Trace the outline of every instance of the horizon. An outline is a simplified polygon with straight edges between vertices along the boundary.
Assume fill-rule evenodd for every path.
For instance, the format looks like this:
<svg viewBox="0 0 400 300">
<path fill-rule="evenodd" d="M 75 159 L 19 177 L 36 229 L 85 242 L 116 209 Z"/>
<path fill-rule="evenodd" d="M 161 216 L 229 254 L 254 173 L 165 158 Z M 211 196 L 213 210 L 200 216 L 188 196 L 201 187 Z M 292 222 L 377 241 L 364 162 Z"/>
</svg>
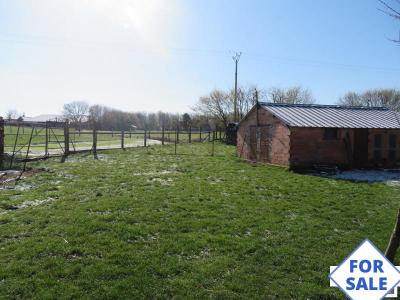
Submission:
<svg viewBox="0 0 400 300">
<path fill-rule="evenodd" d="M 400 72 L 399 47 L 388 39 L 398 35 L 399 22 L 379 11 L 384 8 L 377 0 L 336 1 L 332 2 L 305 0 L 238 1 L 150 0 L 145 2 L 138 0 L 124 0 L 114 4 L 112 0 L 58 1 L 43 0 L 41 6 L 35 5 L 35 0 L 19 0 L 11 2 L 0 0 L 0 44 L 4 53 L 0 59 L 2 86 L 0 93 L 3 105 L 0 109 L 0 116 L 12 108 L 31 117 L 48 114 L 61 114 L 63 104 L 74 101 L 85 101 L 92 105 L 97 104 L 128 112 L 163 112 L 180 113 L 189 112 L 198 99 L 214 89 L 232 89 L 234 85 L 234 63 L 232 59 L 233 52 L 243 52 L 239 65 L 239 86 L 255 85 L 260 88 L 301 86 L 311 90 L 318 104 L 335 104 L 346 92 L 380 88 L 400 88 L 397 78 Z"/>
</svg>

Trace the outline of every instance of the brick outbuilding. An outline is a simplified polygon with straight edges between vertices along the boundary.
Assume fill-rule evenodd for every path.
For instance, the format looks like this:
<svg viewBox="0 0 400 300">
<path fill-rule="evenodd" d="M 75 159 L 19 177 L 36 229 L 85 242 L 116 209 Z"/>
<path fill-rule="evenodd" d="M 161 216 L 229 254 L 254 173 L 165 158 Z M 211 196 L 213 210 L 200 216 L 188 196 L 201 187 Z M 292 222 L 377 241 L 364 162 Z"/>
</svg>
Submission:
<svg viewBox="0 0 400 300">
<path fill-rule="evenodd" d="M 400 114 L 384 108 L 376 107 L 369 108 L 363 107 L 349 107 L 333 105 L 298 105 L 260 103 L 254 106 L 251 110 L 239 124 L 237 136 L 237 156 L 249 160 L 287 166 L 294 168 L 309 168 L 318 165 L 327 165 L 345 168 L 354 168 L 393 167 L 398 166 L 400 159 L 400 154 L 398 150 L 400 145 Z"/>
</svg>

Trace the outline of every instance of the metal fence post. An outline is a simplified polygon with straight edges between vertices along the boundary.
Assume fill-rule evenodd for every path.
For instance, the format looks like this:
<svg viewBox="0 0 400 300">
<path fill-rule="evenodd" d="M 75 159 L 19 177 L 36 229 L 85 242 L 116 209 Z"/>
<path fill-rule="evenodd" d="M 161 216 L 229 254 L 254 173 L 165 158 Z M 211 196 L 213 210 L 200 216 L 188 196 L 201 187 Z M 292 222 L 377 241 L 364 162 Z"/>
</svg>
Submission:
<svg viewBox="0 0 400 300">
<path fill-rule="evenodd" d="M 4 134 L 5 136 L 4 125 L 5 123 L 3 118 L 1 116 L 0 118 L 0 169 L 3 169 L 4 165 Z"/>
<path fill-rule="evenodd" d="M 202 128 L 201 127 L 199 128 L 200 134 L 200 143 L 202 140 Z"/>
<path fill-rule="evenodd" d="M 179 143 L 179 125 L 176 129 L 176 143 Z"/>
<path fill-rule="evenodd" d="M 189 127 L 189 143 L 193 142 L 192 141 L 191 135 L 192 131 L 192 127 L 190 125 Z"/>
<path fill-rule="evenodd" d="M 121 149 L 125 150 L 123 149 L 125 149 L 124 144 L 124 136 L 125 134 L 123 129 L 121 132 Z"/>
</svg>

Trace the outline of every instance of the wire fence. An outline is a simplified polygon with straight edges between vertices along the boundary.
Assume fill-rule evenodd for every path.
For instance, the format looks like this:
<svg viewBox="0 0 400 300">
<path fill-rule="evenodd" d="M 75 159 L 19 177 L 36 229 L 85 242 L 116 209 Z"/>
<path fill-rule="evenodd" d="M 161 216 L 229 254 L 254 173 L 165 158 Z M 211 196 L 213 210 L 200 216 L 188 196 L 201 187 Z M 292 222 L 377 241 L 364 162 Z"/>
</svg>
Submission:
<svg viewBox="0 0 400 300">
<path fill-rule="evenodd" d="M 25 170 L 27 162 L 35 160 L 45 159 L 51 157 L 60 157 L 65 160 L 66 157 L 75 153 L 90 152 L 97 158 L 97 151 L 113 149 L 123 149 L 139 147 L 147 147 L 157 145 L 164 146 L 168 145 L 173 146 L 174 153 L 177 154 L 179 144 L 192 143 L 208 142 L 212 144 L 216 141 L 225 139 L 225 133 L 221 130 L 205 131 L 200 128 L 188 128 L 186 131 L 179 128 L 171 129 L 154 130 L 138 129 L 127 131 L 102 131 L 95 128 L 91 129 L 79 130 L 72 128 L 68 122 L 37 122 L 15 121 L 5 121 L 0 118 L 0 169 L 20 169 Z M 214 147 L 212 147 L 212 154 L 213 156 Z"/>
</svg>

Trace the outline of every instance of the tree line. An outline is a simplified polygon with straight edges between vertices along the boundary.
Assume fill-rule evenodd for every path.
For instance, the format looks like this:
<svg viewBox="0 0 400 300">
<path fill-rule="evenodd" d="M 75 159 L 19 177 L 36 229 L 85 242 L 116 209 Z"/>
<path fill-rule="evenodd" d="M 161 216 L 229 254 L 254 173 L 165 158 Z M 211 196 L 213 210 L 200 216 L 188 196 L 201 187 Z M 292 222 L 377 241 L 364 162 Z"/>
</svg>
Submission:
<svg viewBox="0 0 400 300">
<path fill-rule="evenodd" d="M 163 128 L 167 130 L 174 130 L 178 127 L 182 130 L 187 130 L 191 128 L 207 130 L 211 130 L 217 127 L 221 128 L 225 128 L 229 123 L 234 121 L 234 90 L 225 91 L 216 89 L 206 95 L 201 97 L 198 101 L 192 108 L 192 112 L 183 114 L 160 112 L 153 113 L 139 112 L 127 112 L 99 105 L 90 105 L 82 101 L 75 101 L 64 105 L 63 110 L 63 116 L 70 121 L 72 125 L 80 129 L 91 127 L 95 124 L 98 130 L 133 130 L 137 129 L 160 130 Z M 282 103 L 314 103 L 315 101 L 310 90 L 299 87 L 287 88 L 289 89 L 276 88 L 266 91 L 255 86 L 244 87 L 238 88 L 237 99 L 238 114 L 240 119 L 244 117 L 249 111 L 258 101 Z"/>
<path fill-rule="evenodd" d="M 74 101 L 63 105 L 63 116 L 69 120 L 73 126 L 79 130 L 92 128 L 95 123 L 97 130 L 118 130 L 133 131 L 137 129 L 158 130 L 175 130 L 178 126 L 180 130 L 197 129 L 201 128 L 206 131 L 215 129 L 216 127 L 225 128 L 229 123 L 234 121 L 234 90 L 227 90 L 215 89 L 199 98 L 198 102 L 191 108 L 192 111 L 185 114 L 161 112 L 163 111 L 149 113 L 143 112 L 127 112 L 100 105 L 91 105 L 82 101 Z M 287 88 L 272 88 L 268 90 L 260 89 L 255 86 L 238 87 L 237 100 L 237 107 L 239 119 L 243 118 L 257 102 L 283 103 L 290 104 L 312 104 L 316 102 L 311 90 L 298 86 Z M 338 100 L 336 104 L 347 106 L 378 107 L 385 107 L 392 110 L 400 111 L 400 90 L 394 89 L 372 89 L 362 92 L 348 92 Z M 20 114 L 15 110 L 9 110 L 6 114 L 6 119 L 23 119 L 25 114 Z"/>
<path fill-rule="evenodd" d="M 200 115 L 186 113 L 182 114 L 163 112 L 161 111 L 153 113 L 141 112 L 127 112 L 100 105 L 95 105 L 89 106 L 86 102 L 80 101 L 76 101 L 65 104 L 63 108 L 63 116 L 70 121 L 71 125 L 79 129 L 93 128 L 94 124 L 97 130 L 118 130 L 133 131 L 138 129 L 143 130 L 151 130 L 156 131 L 164 129 L 167 130 L 174 130 L 179 127 L 180 130 L 187 130 L 191 127 L 198 129 L 209 130 L 213 124 L 207 119 Z"/>
</svg>

